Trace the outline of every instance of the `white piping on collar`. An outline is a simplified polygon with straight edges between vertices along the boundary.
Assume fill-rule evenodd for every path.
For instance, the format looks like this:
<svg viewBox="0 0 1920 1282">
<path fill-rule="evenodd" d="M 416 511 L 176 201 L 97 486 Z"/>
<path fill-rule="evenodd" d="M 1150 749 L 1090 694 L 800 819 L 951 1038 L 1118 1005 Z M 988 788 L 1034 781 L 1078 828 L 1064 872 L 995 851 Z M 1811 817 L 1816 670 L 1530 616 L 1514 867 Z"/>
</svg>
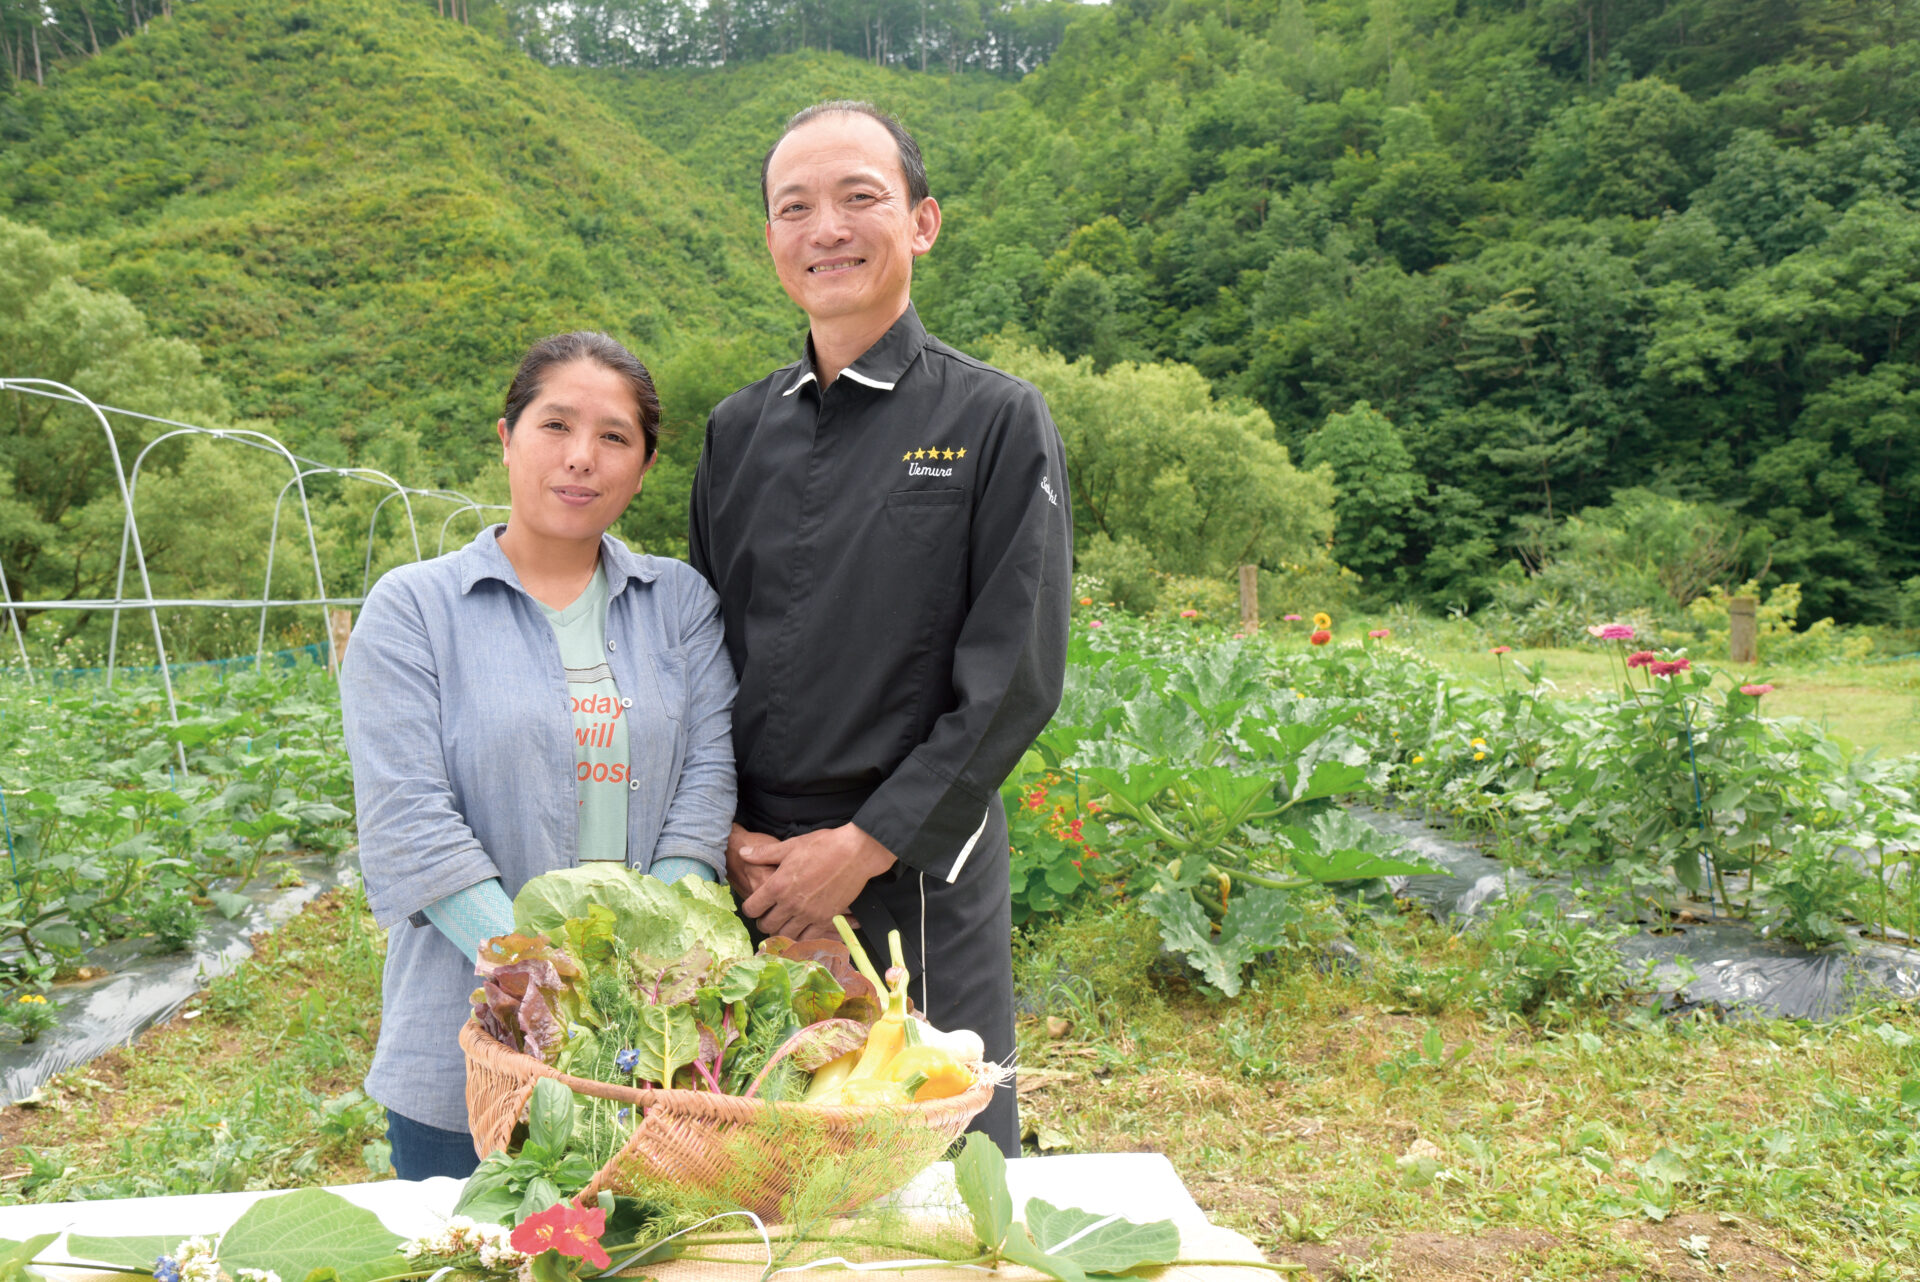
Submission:
<svg viewBox="0 0 1920 1282">
<path fill-rule="evenodd" d="M 842 375 L 848 377 L 861 384 L 879 390 L 894 390 L 896 383 L 892 382 L 882 382 L 862 374 L 851 366 L 842 370 Z"/>
<path fill-rule="evenodd" d="M 808 382 L 817 382 L 816 375 L 811 371 L 806 371 L 782 394 L 783 397 L 792 395 Z"/>
</svg>

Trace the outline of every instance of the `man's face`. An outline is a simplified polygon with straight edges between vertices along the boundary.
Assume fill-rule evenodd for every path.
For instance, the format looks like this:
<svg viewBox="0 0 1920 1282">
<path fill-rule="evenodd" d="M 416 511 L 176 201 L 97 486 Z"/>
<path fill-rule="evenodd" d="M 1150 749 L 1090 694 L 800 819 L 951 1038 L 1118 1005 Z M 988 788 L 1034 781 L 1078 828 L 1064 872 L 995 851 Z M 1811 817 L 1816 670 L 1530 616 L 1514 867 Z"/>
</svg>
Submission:
<svg viewBox="0 0 1920 1282">
<path fill-rule="evenodd" d="M 767 243 L 784 290 L 814 323 L 837 320 L 889 324 L 907 307 L 913 258 L 930 250 L 940 226 L 939 208 L 930 197 L 911 208 L 896 143 L 883 125 L 865 114 L 819 116 L 782 139 L 769 162 Z"/>
</svg>

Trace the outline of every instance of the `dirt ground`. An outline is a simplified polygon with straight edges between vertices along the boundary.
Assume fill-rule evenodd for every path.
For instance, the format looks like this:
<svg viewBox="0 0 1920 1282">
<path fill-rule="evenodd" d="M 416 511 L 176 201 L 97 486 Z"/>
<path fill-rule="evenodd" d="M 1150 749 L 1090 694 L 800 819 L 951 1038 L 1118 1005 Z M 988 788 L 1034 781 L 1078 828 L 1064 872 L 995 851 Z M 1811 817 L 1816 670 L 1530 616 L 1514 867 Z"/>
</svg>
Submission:
<svg viewBox="0 0 1920 1282">
<path fill-rule="evenodd" d="M 1718 1278 L 1736 1282 L 1767 1282 L 1804 1276 L 1792 1259 L 1769 1244 L 1763 1232 L 1747 1222 L 1714 1215 L 1678 1215 L 1658 1224 L 1642 1220 L 1617 1223 L 1611 1243 L 1581 1243 L 1538 1231 L 1489 1230 L 1472 1236 L 1435 1233 L 1386 1233 L 1319 1244 L 1298 1244 L 1270 1254 L 1272 1260 L 1306 1265 L 1308 1277 L 1325 1282 L 1368 1279 L 1396 1282 L 1524 1282 L 1559 1254 L 1627 1246 L 1641 1259 L 1638 1267 L 1601 1267 L 1589 1275 L 1597 1280 Z"/>
</svg>

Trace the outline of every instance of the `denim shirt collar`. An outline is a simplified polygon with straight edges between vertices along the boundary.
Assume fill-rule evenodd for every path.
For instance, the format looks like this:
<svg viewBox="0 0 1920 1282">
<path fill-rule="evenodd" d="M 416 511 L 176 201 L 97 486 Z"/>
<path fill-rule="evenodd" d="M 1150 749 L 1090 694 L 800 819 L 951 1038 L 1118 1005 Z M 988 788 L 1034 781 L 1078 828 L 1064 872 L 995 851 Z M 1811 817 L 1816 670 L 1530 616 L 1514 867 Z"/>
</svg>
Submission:
<svg viewBox="0 0 1920 1282">
<path fill-rule="evenodd" d="M 457 552 L 461 595 L 466 595 L 483 579 L 496 579 L 521 592 L 525 590 L 505 553 L 498 547 L 498 536 L 505 526 L 491 525 L 483 529 L 467 547 Z M 650 584 L 659 578 L 662 569 L 652 555 L 633 553 L 618 539 L 604 533 L 601 537 L 601 564 L 605 567 L 610 597 L 618 597 L 632 579 Z"/>
</svg>

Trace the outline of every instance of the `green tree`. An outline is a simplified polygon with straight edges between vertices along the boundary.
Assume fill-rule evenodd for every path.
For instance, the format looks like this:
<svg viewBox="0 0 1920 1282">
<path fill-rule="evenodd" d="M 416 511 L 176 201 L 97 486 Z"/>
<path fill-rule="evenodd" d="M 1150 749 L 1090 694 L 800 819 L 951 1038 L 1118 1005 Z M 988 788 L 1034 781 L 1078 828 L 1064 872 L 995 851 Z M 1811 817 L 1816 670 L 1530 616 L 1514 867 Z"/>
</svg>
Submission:
<svg viewBox="0 0 1920 1282">
<path fill-rule="evenodd" d="M 1426 479 L 1414 469 L 1414 461 L 1392 422 L 1363 400 L 1344 413 L 1332 414 L 1305 442 L 1302 461 L 1310 467 L 1330 469 L 1335 483 L 1335 525 L 1332 549 L 1337 560 L 1378 586 L 1403 577 L 1403 555 L 1423 524 L 1421 508 L 1426 494 Z"/>
<path fill-rule="evenodd" d="M 1070 364 L 1057 354 L 1001 344 L 990 351 L 994 363 L 1034 383 L 1045 395 L 1066 446 L 1077 539 L 1085 546 L 1100 534 L 1123 546 L 1130 539 L 1151 550 L 1157 568 L 1168 573 L 1219 576 L 1246 562 L 1278 568 L 1283 561 L 1306 561 L 1333 529 L 1333 482 L 1327 468 L 1297 469 L 1275 439 L 1267 415 L 1248 404 L 1215 401 L 1207 381 L 1189 366 L 1123 363 L 1101 374 L 1089 359 Z"/>
</svg>

